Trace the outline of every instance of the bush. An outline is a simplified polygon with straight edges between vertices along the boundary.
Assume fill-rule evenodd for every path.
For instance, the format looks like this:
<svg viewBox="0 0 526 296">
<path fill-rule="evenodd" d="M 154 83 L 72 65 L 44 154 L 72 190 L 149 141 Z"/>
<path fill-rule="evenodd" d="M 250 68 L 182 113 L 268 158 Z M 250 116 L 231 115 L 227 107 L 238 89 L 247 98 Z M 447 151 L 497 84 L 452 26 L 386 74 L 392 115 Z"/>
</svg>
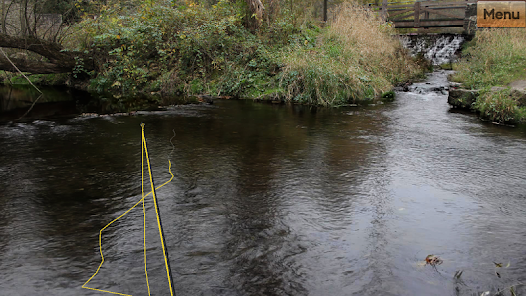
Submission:
<svg viewBox="0 0 526 296">
<path fill-rule="evenodd" d="M 107 7 L 97 20 L 87 19 L 77 25 L 77 29 L 67 44 L 78 49 L 91 52 L 97 71 L 90 84 L 91 91 L 112 93 L 119 102 L 154 93 L 166 96 L 178 94 L 189 95 L 207 93 L 213 95 L 225 95 L 254 98 L 279 95 L 288 100 L 303 103 L 326 105 L 337 105 L 365 99 L 371 100 L 390 90 L 393 84 L 406 80 L 418 73 L 421 69 L 405 52 L 397 39 L 389 37 L 394 31 L 387 25 L 376 19 L 372 12 L 347 4 L 341 8 L 337 18 L 327 27 L 322 29 L 305 21 L 301 26 L 295 25 L 295 21 L 286 15 L 277 16 L 272 22 L 266 21 L 255 33 L 246 28 L 246 2 L 241 0 L 235 3 L 225 0 L 220 1 L 210 7 L 189 3 L 174 8 L 170 1 L 158 0 L 156 4 L 144 3 L 127 7 L 124 14 L 123 8 Z M 274 90 L 275 95 L 269 94 L 269 89 Z"/>
</svg>

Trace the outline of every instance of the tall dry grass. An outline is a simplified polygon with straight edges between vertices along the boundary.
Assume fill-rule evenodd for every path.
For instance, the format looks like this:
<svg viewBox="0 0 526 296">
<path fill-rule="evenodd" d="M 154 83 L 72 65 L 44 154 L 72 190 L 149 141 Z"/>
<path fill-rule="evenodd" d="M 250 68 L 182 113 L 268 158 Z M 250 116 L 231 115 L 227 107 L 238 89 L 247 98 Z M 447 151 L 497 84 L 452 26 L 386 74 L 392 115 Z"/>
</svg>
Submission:
<svg viewBox="0 0 526 296">
<path fill-rule="evenodd" d="M 378 99 L 384 92 L 391 90 L 394 84 L 410 79 L 422 72 L 422 68 L 410 57 L 402 46 L 398 38 L 394 37 L 395 31 L 390 25 L 383 22 L 371 11 L 352 2 L 341 4 L 333 13 L 334 17 L 318 37 L 314 46 L 309 47 L 304 44 L 291 47 L 283 56 L 285 67 L 280 84 L 285 88 L 285 95 L 288 100 L 324 105 L 335 105 L 358 101 Z"/>
</svg>

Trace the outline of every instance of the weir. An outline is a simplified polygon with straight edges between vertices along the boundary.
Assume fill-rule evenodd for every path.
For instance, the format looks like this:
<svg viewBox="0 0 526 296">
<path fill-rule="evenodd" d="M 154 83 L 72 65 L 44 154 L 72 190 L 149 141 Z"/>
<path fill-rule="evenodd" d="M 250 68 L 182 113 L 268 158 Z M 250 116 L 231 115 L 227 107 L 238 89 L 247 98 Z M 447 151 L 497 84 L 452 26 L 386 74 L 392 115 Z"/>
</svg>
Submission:
<svg viewBox="0 0 526 296">
<path fill-rule="evenodd" d="M 382 5 L 376 5 L 368 4 L 367 7 L 376 12 L 382 19 L 393 23 L 396 28 L 408 28 L 419 31 L 423 30 L 425 31 L 431 28 L 437 28 L 440 30 L 451 28 L 461 28 L 464 33 L 470 34 L 473 26 L 476 19 L 477 5 L 476 1 L 408 1 L 403 0 L 394 2 L 390 2 L 383 0 Z"/>
<path fill-rule="evenodd" d="M 456 59 L 463 43 L 471 37 L 461 34 L 409 34 L 407 35 L 400 35 L 400 38 L 404 47 L 410 50 L 410 51 L 413 56 L 421 53 L 425 58 L 429 60 L 435 65 L 450 63 Z"/>
</svg>

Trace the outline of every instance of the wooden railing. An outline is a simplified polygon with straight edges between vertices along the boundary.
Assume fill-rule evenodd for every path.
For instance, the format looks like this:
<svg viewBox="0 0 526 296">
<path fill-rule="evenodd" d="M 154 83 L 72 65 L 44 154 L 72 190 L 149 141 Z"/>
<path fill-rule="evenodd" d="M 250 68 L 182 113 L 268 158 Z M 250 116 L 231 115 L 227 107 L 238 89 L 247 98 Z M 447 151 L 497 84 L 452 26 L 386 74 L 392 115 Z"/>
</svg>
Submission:
<svg viewBox="0 0 526 296">
<path fill-rule="evenodd" d="M 472 0 L 468 1 L 447 2 L 441 1 L 426 1 L 409 3 L 407 2 L 394 2 L 388 3 L 387 0 L 384 0 L 382 4 L 377 6 L 369 5 L 368 7 L 378 12 L 382 19 L 390 21 L 394 23 L 395 27 L 400 28 L 438 27 L 462 27 L 464 24 L 466 4 L 477 2 Z"/>
</svg>

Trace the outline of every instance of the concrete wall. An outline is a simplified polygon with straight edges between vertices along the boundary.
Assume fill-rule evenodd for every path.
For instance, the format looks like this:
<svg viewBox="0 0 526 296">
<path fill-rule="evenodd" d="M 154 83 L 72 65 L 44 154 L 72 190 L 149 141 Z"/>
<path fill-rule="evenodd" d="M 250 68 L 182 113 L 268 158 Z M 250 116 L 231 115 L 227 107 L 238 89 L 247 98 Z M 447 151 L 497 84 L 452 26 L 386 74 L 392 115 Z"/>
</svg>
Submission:
<svg viewBox="0 0 526 296">
<path fill-rule="evenodd" d="M 465 12 L 464 30 L 465 34 L 470 35 L 474 35 L 477 29 L 477 4 L 475 3 L 471 3 L 467 5 Z"/>
</svg>

